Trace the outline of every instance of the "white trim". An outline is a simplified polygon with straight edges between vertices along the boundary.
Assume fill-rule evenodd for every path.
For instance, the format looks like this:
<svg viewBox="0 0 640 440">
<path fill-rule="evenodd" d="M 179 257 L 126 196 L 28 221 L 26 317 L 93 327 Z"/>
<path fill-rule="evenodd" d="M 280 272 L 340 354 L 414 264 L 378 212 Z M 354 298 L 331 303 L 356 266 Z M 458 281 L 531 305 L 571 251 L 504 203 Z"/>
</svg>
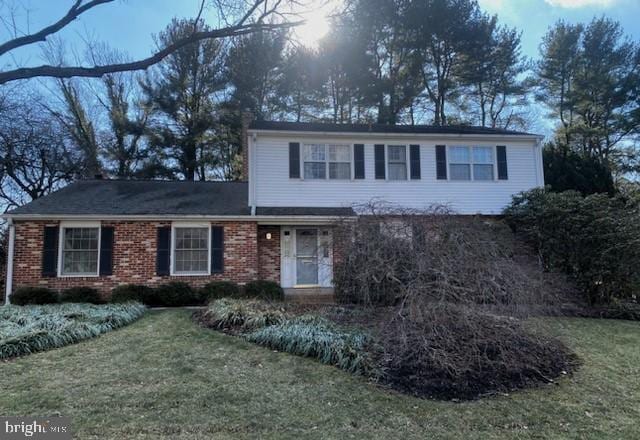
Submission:
<svg viewBox="0 0 640 440">
<path fill-rule="evenodd" d="M 207 276 L 211 275 L 211 223 L 183 222 L 172 222 L 171 228 L 170 259 L 170 276 Z M 207 245 L 207 272 L 176 272 L 174 268 L 175 260 L 175 230 L 181 228 L 208 228 Z"/>
<path fill-rule="evenodd" d="M 15 226 L 11 220 L 10 220 L 8 225 L 9 229 L 9 240 L 7 254 L 7 264 L 5 292 L 5 304 L 10 304 L 10 298 L 12 291 L 13 272 L 14 260 L 15 234 Z"/>
<path fill-rule="evenodd" d="M 57 278 L 91 278 L 100 276 L 100 261 L 101 239 L 101 222 L 73 221 L 64 221 L 59 224 L 59 228 L 57 264 Z M 64 230 L 71 228 L 98 228 L 98 239 L 96 273 L 72 274 L 62 274 L 63 262 Z"/>
<path fill-rule="evenodd" d="M 423 133 L 390 133 L 368 132 L 344 132 L 320 131 L 271 130 L 250 129 L 248 133 L 278 137 L 282 136 L 302 138 L 325 137 L 372 138 L 397 138 L 407 138 L 419 140 L 468 139 L 482 140 L 487 141 L 508 139 L 513 141 L 520 140 L 544 139 L 544 136 L 535 134 L 463 134 Z"/>
</svg>

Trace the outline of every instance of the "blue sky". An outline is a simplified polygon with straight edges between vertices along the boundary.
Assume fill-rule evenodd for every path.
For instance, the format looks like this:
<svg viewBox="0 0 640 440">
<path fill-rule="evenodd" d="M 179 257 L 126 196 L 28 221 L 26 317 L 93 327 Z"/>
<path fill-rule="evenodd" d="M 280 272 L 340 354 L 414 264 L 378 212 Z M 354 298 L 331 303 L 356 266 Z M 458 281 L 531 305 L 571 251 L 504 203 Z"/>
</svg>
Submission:
<svg viewBox="0 0 640 440">
<path fill-rule="evenodd" d="M 113 4 L 101 5 L 73 23 L 61 34 L 69 47 L 81 54 L 85 40 L 108 42 L 111 47 L 126 51 L 132 57 L 146 56 L 154 47 L 152 35 L 163 29 L 172 17 L 195 16 L 200 0 L 119 0 Z M 549 26 L 560 18 L 572 22 L 589 21 L 594 16 L 607 15 L 621 22 L 626 33 L 640 41 L 640 0 L 478 0 L 487 12 L 498 14 L 501 23 L 520 29 L 523 33 L 523 53 L 530 57 L 536 57 L 541 39 Z M 64 12 L 72 0 L 16 0 L 4 2 L 5 8 L 0 12 L 6 19 L 8 9 L 13 5 L 16 20 L 22 31 L 34 30 L 52 22 Z M 39 48 L 15 51 L 13 57 L 1 57 L 0 62 L 5 68 L 12 64 L 31 65 L 41 63 Z M 0 38 L 5 39 L 8 35 L 6 28 L 0 28 Z"/>
</svg>

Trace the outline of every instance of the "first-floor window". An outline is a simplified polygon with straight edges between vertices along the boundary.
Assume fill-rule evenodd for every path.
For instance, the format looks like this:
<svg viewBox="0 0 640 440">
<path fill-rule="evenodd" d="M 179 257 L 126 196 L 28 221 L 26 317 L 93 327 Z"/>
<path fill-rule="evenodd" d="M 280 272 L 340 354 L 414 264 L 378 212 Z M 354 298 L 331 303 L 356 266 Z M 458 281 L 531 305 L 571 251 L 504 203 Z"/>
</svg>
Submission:
<svg viewBox="0 0 640 440">
<path fill-rule="evenodd" d="M 174 273 L 179 274 L 207 274 L 209 271 L 209 227 L 176 227 L 174 230 Z"/>
<path fill-rule="evenodd" d="M 61 271 L 62 275 L 97 275 L 98 271 L 99 239 L 99 227 L 66 227 L 61 230 L 63 235 L 62 242 L 62 254 Z"/>
</svg>

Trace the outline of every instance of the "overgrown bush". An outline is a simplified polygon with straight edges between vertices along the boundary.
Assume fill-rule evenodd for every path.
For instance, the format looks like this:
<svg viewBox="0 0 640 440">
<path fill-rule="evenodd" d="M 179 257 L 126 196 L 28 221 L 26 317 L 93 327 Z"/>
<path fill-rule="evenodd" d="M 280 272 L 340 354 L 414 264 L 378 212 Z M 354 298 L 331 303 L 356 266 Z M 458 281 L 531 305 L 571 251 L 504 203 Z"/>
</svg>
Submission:
<svg viewBox="0 0 640 440">
<path fill-rule="evenodd" d="M 153 289 L 150 287 L 144 285 L 126 284 L 115 287 L 111 292 L 110 302 L 115 303 L 120 303 L 132 301 L 139 302 L 143 304 L 147 304 L 152 301 Z"/>
<path fill-rule="evenodd" d="M 221 330 L 234 331 L 242 330 L 243 331 L 260 328 L 281 323 L 285 320 L 286 315 L 283 309 L 274 307 L 273 305 L 261 301 L 253 300 L 245 300 L 226 298 L 214 300 L 200 317 L 200 322 L 208 327 Z"/>
<path fill-rule="evenodd" d="M 470 398 L 548 382 L 565 372 L 571 371 L 576 362 L 575 358 L 561 342 L 526 328 L 517 319 L 481 312 L 476 308 L 442 303 L 423 308 L 419 316 L 398 315 L 387 324 L 382 332 L 383 360 L 384 381 L 401 391 L 423 397 L 452 398 Z"/>
<path fill-rule="evenodd" d="M 81 287 L 73 287 L 63 290 L 60 295 L 60 301 L 66 303 L 83 303 L 100 304 L 105 303 L 96 289 L 89 287 L 83 286 Z"/>
<path fill-rule="evenodd" d="M 281 324 L 264 327 L 246 336 L 249 341 L 274 349 L 298 355 L 316 358 L 322 363 L 334 365 L 349 372 L 361 374 L 372 374 L 374 367 L 374 363 L 368 349 L 371 341 L 364 333 L 357 331 L 348 331 L 339 328 L 331 322 L 323 318 L 311 315 L 307 315 L 282 322 Z"/>
<path fill-rule="evenodd" d="M 96 305 L 67 303 L 59 305 L 43 305 L 19 307 L 9 306 L 0 308 L 0 360 L 63 346 L 93 337 L 130 323 L 144 314 L 146 308 L 142 305 L 133 303 L 125 304 Z"/>
<path fill-rule="evenodd" d="M 556 278 L 544 276 L 533 253 L 519 241 L 503 222 L 494 219 L 455 216 L 442 206 L 423 211 L 407 211 L 371 205 L 364 208 L 366 214 L 338 226 L 335 239 L 341 243 L 340 257 L 334 263 L 334 280 L 337 301 L 344 303 L 357 303 L 367 305 L 395 305 L 408 302 L 437 301 L 478 304 L 509 309 L 509 313 L 527 314 L 534 305 L 537 310 L 553 303 L 564 288 L 556 289 L 553 284 Z"/>
<path fill-rule="evenodd" d="M 20 287 L 10 295 L 10 303 L 14 305 L 32 305 L 53 304 L 59 302 L 59 297 L 56 292 L 44 287 Z"/>
<path fill-rule="evenodd" d="M 284 299 L 284 291 L 278 283 L 266 280 L 258 280 L 249 282 L 245 286 L 245 296 L 252 298 L 256 298 L 268 300 L 275 300 L 280 301 Z"/>
<path fill-rule="evenodd" d="M 204 302 L 207 303 L 212 300 L 229 297 L 233 298 L 237 298 L 241 296 L 241 291 L 239 286 L 235 283 L 227 281 L 214 281 L 205 285 L 201 290 L 200 294 Z"/>
<path fill-rule="evenodd" d="M 640 293 L 640 212 L 639 202 L 623 197 L 610 197 L 604 194 L 596 194 L 584 197 L 576 192 L 555 193 L 537 189 L 514 196 L 512 204 L 505 210 L 506 220 L 513 229 L 537 249 L 546 268 L 560 270 L 573 276 L 591 304 L 609 303 L 614 300 L 637 297 Z"/>
<path fill-rule="evenodd" d="M 190 285 L 184 282 L 174 281 L 159 286 L 153 290 L 148 300 L 148 305 L 166 307 L 174 307 L 200 305 L 201 301 L 200 297 L 197 291 L 193 289 Z"/>
</svg>

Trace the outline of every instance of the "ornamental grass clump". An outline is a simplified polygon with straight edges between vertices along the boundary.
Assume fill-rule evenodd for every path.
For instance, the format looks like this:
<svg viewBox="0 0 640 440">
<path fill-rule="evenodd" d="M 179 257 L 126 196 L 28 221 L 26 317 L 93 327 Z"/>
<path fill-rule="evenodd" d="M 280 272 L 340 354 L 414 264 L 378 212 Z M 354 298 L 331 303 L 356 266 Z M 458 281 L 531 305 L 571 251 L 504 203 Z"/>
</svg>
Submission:
<svg viewBox="0 0 640 440">
<path fill-rule="evenodd" d="M 370 375 L 374 374 L 375 369 L 371 354 L 369 352 L 371 342 L 368 336 L 359 331 L 348 331 L 321 317 L 310 315 L 305 315 L 286 321 L 280 324 L 262 328 L 246 336 L 247 340 L 269 348 L 297 355 L 316 358 L 323 363 L 333 365 L 352 373 Z"/>
<path fill-rule="evenodd" d="M 205 313 L 201 316 L 200 320 L 205 326 L 221 330 L 229 330 L 234 331 L 239 330 L 246 331 L 272 325 L 279 324 L 285 320 L 286 315 L 284 310 L 264 302 L 256 300 L 243 300 L 224 298 L 212 302 Z"/>
<path fill-rule="evenodd" d="M 145 308 L 142 304 L 134 303 L 99 305 L 68 303 L 60 305 L 8 306 L 0 308 L 0 359 L 5 359 L 60 347 L 94 337 L 133 322 L 144 314 Z"/>
</svg>

